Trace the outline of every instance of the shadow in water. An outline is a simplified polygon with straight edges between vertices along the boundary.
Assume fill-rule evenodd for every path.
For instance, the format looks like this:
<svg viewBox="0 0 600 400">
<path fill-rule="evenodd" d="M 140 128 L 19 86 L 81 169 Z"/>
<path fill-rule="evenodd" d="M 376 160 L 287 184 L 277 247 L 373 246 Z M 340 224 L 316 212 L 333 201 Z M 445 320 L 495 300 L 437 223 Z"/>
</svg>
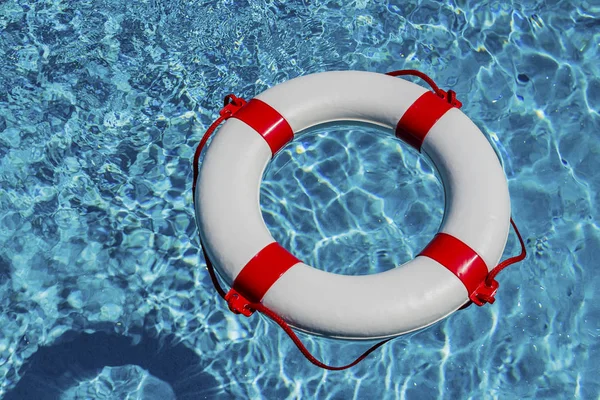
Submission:
<svg viewBox="0 0 600 400">
<path fill-rule="evenodd" d="M 91 379 L 99 374 L 104 367 L 114 367 L 128 365 L 137 365 L 146 370 L 152 375 L 170 385 L 178 400 L 205 399 L 217 398 L 223 394 L 218 383 L 210 373 L 204 371 L 207 364 L 196 353 L 177 341 L 172 336 L 161 338 L 143 337 L 139 344 L 132 344 L 131 338 L 103 333 L 81 334 L 71 332 L 64 335 L 70 339 L 62 338 L 59 344 L 41 348 L 30 358 L 22 371 L 24 375 L 15 388 L 5 396 L 5 400 L 23 400 L 27 399 L 46 400 L 59 400 L 63 392 L 82 381 Z"/>
</svg>

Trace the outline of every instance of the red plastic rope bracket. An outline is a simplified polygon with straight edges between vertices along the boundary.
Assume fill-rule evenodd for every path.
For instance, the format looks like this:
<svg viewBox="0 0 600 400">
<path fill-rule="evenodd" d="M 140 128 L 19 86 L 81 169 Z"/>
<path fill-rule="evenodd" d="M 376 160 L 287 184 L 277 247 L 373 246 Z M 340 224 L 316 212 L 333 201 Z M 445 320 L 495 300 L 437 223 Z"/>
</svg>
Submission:
<svg viewBox="0 0 600 400">
<path fill-rule="evenodd" d="M 236 290 L 232 288 L 227 293 L 224 297 L 224 299 L 227 303 L 230 310 L 235 314 L 241 314 L 247 317 L 251 316 L 254 312 L 256 310 L 250 307 L 251 303 L 240 294 Z"/>
<path fill-rule="evenodd" d="M 499 284 L 495 279 L 498 273 L 510 265 L 514 264 L 521 261 L 526 258 L 527 253 L 524 241 L 513 219 L 511 217 L 510 222 L 518 238 L 521 248 L 521 253 L 518 255 L 507 259 L 500 263 L 489 272 L 485 279 L 471 296 L 471 301 L 477 305 L 482 306 L 486 303 L 494 303 Z"/>
<path fill-rule="evenodd" d="M 233 94 L 230 94 L 224 97 L 224 107 L 220 110 L 219 114 L 226 119 L 231 117 L 240 109 L 248 103 L 243 99 L 238 97 Z"/>
</svg>

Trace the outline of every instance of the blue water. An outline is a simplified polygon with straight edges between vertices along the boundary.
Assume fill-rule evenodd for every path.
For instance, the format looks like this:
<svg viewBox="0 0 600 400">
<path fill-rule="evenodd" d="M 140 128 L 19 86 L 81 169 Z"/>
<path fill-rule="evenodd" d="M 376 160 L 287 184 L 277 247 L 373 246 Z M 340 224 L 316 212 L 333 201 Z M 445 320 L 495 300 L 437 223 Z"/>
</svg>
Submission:
<svg viewBox="0 0 600 400">
<path fill-rule="evenodd" d="M 599 399 L 600 387 L 600 277 L 596 271 L 600 253 L 599 203 L 600 199 L 600 5 L 595 1 L 409 1 L 181 1 L 53 0 L 32 2 L 8 0 L 0 2 L 0 396 L 9 399 L 373 399 L 517 399 Z M 231 92 L 247 98 L 290 78 L 319 71 L 352 69 L 382 72 L 413 67 L 430 75 L 444 88 L 453 88 L 464 103 L 463 111 L 485 132 L 501 158 L 510 186 L 513 213 L 526 241 L 530 257 L 502 273 L 496 304 L 464 310 L 428 329 L 394 340 L 357 367 L 343 372 L 325 372 L 307 363 L 279 328 L 259 315 L 248 319 L 232 315 L 213 290 L 199 246 L 192 207 L 191 159 L 199 138 L 217 114 L 224 95 Z M 289 144 L 268 168 L 262 190 L 263 215 L 275 238 L 305 261 L 324 270 L 348 273 L 375 273 L 411 259 L 435 233 L 443 215 L 443 190 L 428 162 L 383 131 L 361 127 L 314 129 Z M 313 352 L 328 363 L 343 364 L 362 352 L 368 344 L 301 336 Z M 520 250 L 511 234 L 506 257 Z"/>
</svg>

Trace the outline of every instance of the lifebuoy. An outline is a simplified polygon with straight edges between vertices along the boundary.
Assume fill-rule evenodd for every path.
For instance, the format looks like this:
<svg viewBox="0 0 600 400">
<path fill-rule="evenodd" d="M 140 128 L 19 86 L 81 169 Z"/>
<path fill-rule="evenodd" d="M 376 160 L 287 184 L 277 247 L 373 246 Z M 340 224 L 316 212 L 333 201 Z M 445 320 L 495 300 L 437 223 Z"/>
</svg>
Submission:
<svg viewBox="0 0 600 400">
<path fill-rule="evenodd" d="M 226 298 L 233 311 L 250 314 L 245 304 L 261 302 L 293 327 L 309 332 L 338 338 L 369 339 L 397 336 L 431 325 L 469 303 L 492 302 L 498 284 L 485 282 L 489 272 L 497 265 L 506 244 L 510 226 L 510 202 L 507 181 L 497 156 L 483 134 L 467 116 L 459 110 L 460 103 L 451 97 L 437 94 L 409 81 L 377 73 L 353 71 L 335 71 L 302 76 L 270 88 L 243 105 L 220 129 L 206 152 L 195 186 L 194 197 L 197 223 L 204 250 L 223 279 L 232 286 Z M 359 121 L 390 128 L 402 140 L 429 156 L 439 173 L 445 192 L 445 214 L 439 231 L 418 257 L 398 267 L 378 274 L 358 276 L 339 275 L 318 270 L 303 263 L 274 240 L 263 221 L 259 203 L 260 184 L 266 164 L 294 135 L 314 126 L 335 121 Z"/>
</svg>

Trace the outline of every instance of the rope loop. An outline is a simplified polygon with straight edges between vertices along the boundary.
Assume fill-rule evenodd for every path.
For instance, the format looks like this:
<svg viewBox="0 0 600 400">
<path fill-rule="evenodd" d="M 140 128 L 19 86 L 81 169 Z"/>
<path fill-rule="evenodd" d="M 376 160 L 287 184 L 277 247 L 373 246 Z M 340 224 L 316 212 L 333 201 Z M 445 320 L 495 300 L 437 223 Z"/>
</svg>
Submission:
<svg viewBox="0 0 600 400">
<path fill-rule="evenodd" d="M 316 359 L 305 346 L 287 323 L 277 314 L 261 303 L 249 302 L 237 293 L 231 291 L 226 294 L 218 279 L 213 265 L 206 251 L 206 247 L 201 239 L 201 246 L 212 283 L 220 297 L 226 300 L 230 309 L 235 312 L 249 317 L 255 310 L 265 315 L 279 325 L 287 334 L 307 360 L 319 367 L 327 370 L 338 371 L 353 367 L 374 351 L 394 338 L 389 338 L 379 342 L 368 349 L 351 363 L 341 366 L 330 366 Z M 218 126 L 224 121 L 230 118 L 247 103 L 244 99 L 238 97 L 233 94 L 229 94 L 224 98 L 223 107 L 219 113 L 219 117 L 211 124 L 202 138 L 195 153 L 193 163 L 193 178 L 192 191 L 195 204 L 195 191 L 199 168 L 198 164 L 202 150 Z M 510 265 L 523 260 L 526 256 L 525 244 L 512 217 L 510 221 L 516 233 L 522 248 L 521 254 L 510 258 L 497 265 L 487 276 L 475 293 L 473 300 L 476 304 L 481 305 L 495 302 L 494 296 L 498 288 L 498 283 L 495 279 L 498 273 Z M 456 98 L 456 93 L 451 90 L 445 91 L 439 88 L 432 79 L 422 72 L 415 70 L 400 70 L 387 73 L 387 75 L 394 76 L 411 75 L 419 77 L 428 83 L 436 94 L 459 109 L 463 104 Z"/>
</svg>

